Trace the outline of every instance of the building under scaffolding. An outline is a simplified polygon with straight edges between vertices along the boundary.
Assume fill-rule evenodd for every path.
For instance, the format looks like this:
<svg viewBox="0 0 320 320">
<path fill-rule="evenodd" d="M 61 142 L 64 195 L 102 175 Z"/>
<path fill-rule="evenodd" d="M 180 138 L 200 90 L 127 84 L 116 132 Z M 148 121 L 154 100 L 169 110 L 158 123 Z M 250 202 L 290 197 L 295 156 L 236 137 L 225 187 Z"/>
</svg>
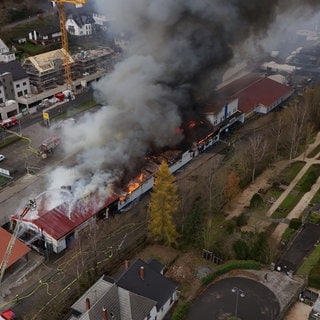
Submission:
<svg viewBox="0 0 320 320">
<path fill-rule="evenodd" d="M 65 52 L 63 48 L 52 51 L 27 58 L 22 65 L 26 71 L 30 78 L 30 83 L 33 89 L 33 93 L 38 93 L 55 88 L 56 87 L 64 84 L 64 70 L 63 59 Z M 72 56 L 67 53 L 68 61 L 70 65 L 72 80 L 74 81 L 86 75 L 92 74 L 100 70 L 104 70 L 107 72 L 112 70 L 115 60 L 115 51 L 109 48 L 103 48 L 105 49 L 82 51 Z"/>
</svg>

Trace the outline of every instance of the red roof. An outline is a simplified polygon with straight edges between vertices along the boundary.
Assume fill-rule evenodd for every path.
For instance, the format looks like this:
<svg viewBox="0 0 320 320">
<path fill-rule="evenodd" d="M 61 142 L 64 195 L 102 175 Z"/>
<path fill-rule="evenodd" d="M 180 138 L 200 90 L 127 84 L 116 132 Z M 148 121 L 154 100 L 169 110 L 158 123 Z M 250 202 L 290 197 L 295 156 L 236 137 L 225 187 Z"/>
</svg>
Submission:
<svg viewBox="0 0 320 320">
<path fill-rule="evenodd" d="M 238 98 L 238 108 L 241 112 L 246 113 L 250 112 L 259 105 L 264 105 L 262 106 L 268 107 L 272 105 L 278 101 L 289 96 L 293 92 L 292 88 L 286 85 L 277 82 L 271 79 L 267 78 L 260 78 L 248 86 L 234 94 L 233 93 L 233 98 Z"/>
<path fill-rule="evenodd" d="M 251 111 L 259 105 L 270 106 L 275 102 L 288 95 L 294 90 L 290 87 L 279 83 L 271 79 L 263 77 L 257 74 L 249 74 L 228 84 L 216 91 L 214 93 L 211 98 L 211 103 L 204 108 L 202 112 L 206 113 L 219 112 L 226 103 L 238 98 L 238 109 L 242 112 L 247 113 Z"/>
<path fill-rule="evenodd" d="M 10 256 L 6 267 L 7 268 L 14 264 L 17 261 L 23 257 L 29 252 L 32 250 L 17 238 L 14 245 Z M 1 238 L 0 245 L 0 261 L 3 261 L 8 245 L 12 235 L 9 232 L 2 228 L 0 228 L 0 240 Z"/>
<path fill-rule="evenodd" d="M 57 240 L 65 236 L 103 209 L 118 199 L 118 195 L 113 195 L 103 200 L 93 195 L 91 196 L 77 201 L 70 210 L 70 206 L 68 203 L 64 203 L 48 211 L 42 209 L 38 209 L 39 218 L 30 221 L 27 216 L 22 220 L 31 223 L 53 238 Z"/>
</svg>

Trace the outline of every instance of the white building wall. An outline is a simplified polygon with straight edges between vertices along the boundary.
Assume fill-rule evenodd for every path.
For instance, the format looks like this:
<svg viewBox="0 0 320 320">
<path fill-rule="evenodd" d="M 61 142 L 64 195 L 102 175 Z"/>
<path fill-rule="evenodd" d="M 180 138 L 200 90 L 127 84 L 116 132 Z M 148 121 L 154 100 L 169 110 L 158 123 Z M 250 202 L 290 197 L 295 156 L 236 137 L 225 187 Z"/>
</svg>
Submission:
<svg viewBox="0 0 320 320">
<path fill-rule="evenodd" d="M 5 102 L 6 98 L 5 97 L 4 87 L 1 85 L 0 86 L 0 104 Z"/>
<path fill-rule="evenodd" d="M 16 97 L 21 97 L 31 93 L 31 90 L 29 78 L 24 78 L 17 81 L 14 81 L 14 85 L 13 83 L 14 89 L 14 93 Z"/>
<path fill-rule="evenodd" d="M 147 317 L 144 318 L 144 320 L 156 320 L 156 319 L 158 320 L 158 315 L 157 311 L 156 306 L 154 306 Z"/>
<path fill-rule="evenodd" d="M 176 291 L 172 296 L 162 307 L 158 312 L 157 319 L 158 320 L 162 320 L 164 317 L 168 312 L 174 304 L 174 303 L 177 299 L 177 296 Z"/>
<path fill-rule="evenodd" d="M 19 108 L 18 103 L 14 100 L 7 100 L 5 103 L 0 105 L 0 107 L 1 119 L 4 120 L 9 118 L 8 113 L 14 111 L 15 114 L 18 114 L 19 112 Z"/>
<path fill-rule="evenodd" d="M 211 123 L 211 124 L 215 126 L 218 125 L 226 119 L 230 117 L 235 113 L 238 111 L 238 99 L 234 99 L 234 100 L 228 103 L 217 112 L 215 113 L 206 113 L 207 120 L 208 119 Z"/>
</svg>

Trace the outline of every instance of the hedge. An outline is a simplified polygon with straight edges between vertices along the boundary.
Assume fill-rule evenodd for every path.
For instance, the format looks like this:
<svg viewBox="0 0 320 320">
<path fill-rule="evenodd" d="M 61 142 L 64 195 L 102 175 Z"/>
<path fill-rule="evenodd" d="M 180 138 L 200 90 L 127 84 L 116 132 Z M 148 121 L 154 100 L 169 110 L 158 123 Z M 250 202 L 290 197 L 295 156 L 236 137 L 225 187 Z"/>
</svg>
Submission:
<svg viewBox="0 0 320 320">
<path fill-rule="evenodd" d="M 250 269 L 257 270 L 261 269 L 261 263 L 258 262 L 253 260 L 238 260 L 234 261 L 229 261 L 219 266 L 218 267 L 215 272 L 212 273 L 201 279 L 201 280 L 204 285 L 208 285 L 209 284 L 218 277 L 232 270 L 237 269 Z"/>
<path fill-rule="evenodd" d="M 183 302 L 176 307 L 174 312 L 172 316 L 172 320 L 180 320 L 184 319 L 184 318 L 189 310 L 190 306 L 190 302 Z"/>
</svg>

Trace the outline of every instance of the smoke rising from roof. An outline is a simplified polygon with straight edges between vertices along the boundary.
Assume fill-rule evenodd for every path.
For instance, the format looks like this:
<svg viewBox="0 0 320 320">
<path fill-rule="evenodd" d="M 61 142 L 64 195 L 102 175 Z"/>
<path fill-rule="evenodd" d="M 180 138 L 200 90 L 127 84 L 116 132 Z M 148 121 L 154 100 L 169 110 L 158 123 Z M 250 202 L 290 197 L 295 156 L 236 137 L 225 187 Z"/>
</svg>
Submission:
<svg viewBox="0 0 320 320">
<path fill-rule="evenodd" d="M 98 112 L 85 115 L 74 128 L 65 128 L 65 148 L 71 154 L 78 154 L 76 163 L 72 168 L 63 167 L 57 168 L 50 177 L 51 189 L 63 185 L 78 185 L 81 194 L 102 187 L 122 176 L 124 171 L 141 159 L 152 145 L 159 147 L 176 144 L 180 139 L 175 130 L 181 123 L 185 111 L 192 109 L 193 103 L 190 98 L 195 90 L 200 96 L 207 91 L 206 83 L 217 84 L 234 56 L 234 52 L 239 49 L 246 39 L 256 39 L 265 35 L 272 21 L 282 12 L 318 4 L 318 0 L 262 0 L 258 1 L 244 0 L 111 0 L 98 1 L 94 3 L 98 12 L 115 18 L 113 25 L 116 32 L 122 32 L 130 37 L 125 59 L 117 64 L 114 71 L 99 81 L 94 87 L 97 99 L 104 105 Z"/>
</svg>

